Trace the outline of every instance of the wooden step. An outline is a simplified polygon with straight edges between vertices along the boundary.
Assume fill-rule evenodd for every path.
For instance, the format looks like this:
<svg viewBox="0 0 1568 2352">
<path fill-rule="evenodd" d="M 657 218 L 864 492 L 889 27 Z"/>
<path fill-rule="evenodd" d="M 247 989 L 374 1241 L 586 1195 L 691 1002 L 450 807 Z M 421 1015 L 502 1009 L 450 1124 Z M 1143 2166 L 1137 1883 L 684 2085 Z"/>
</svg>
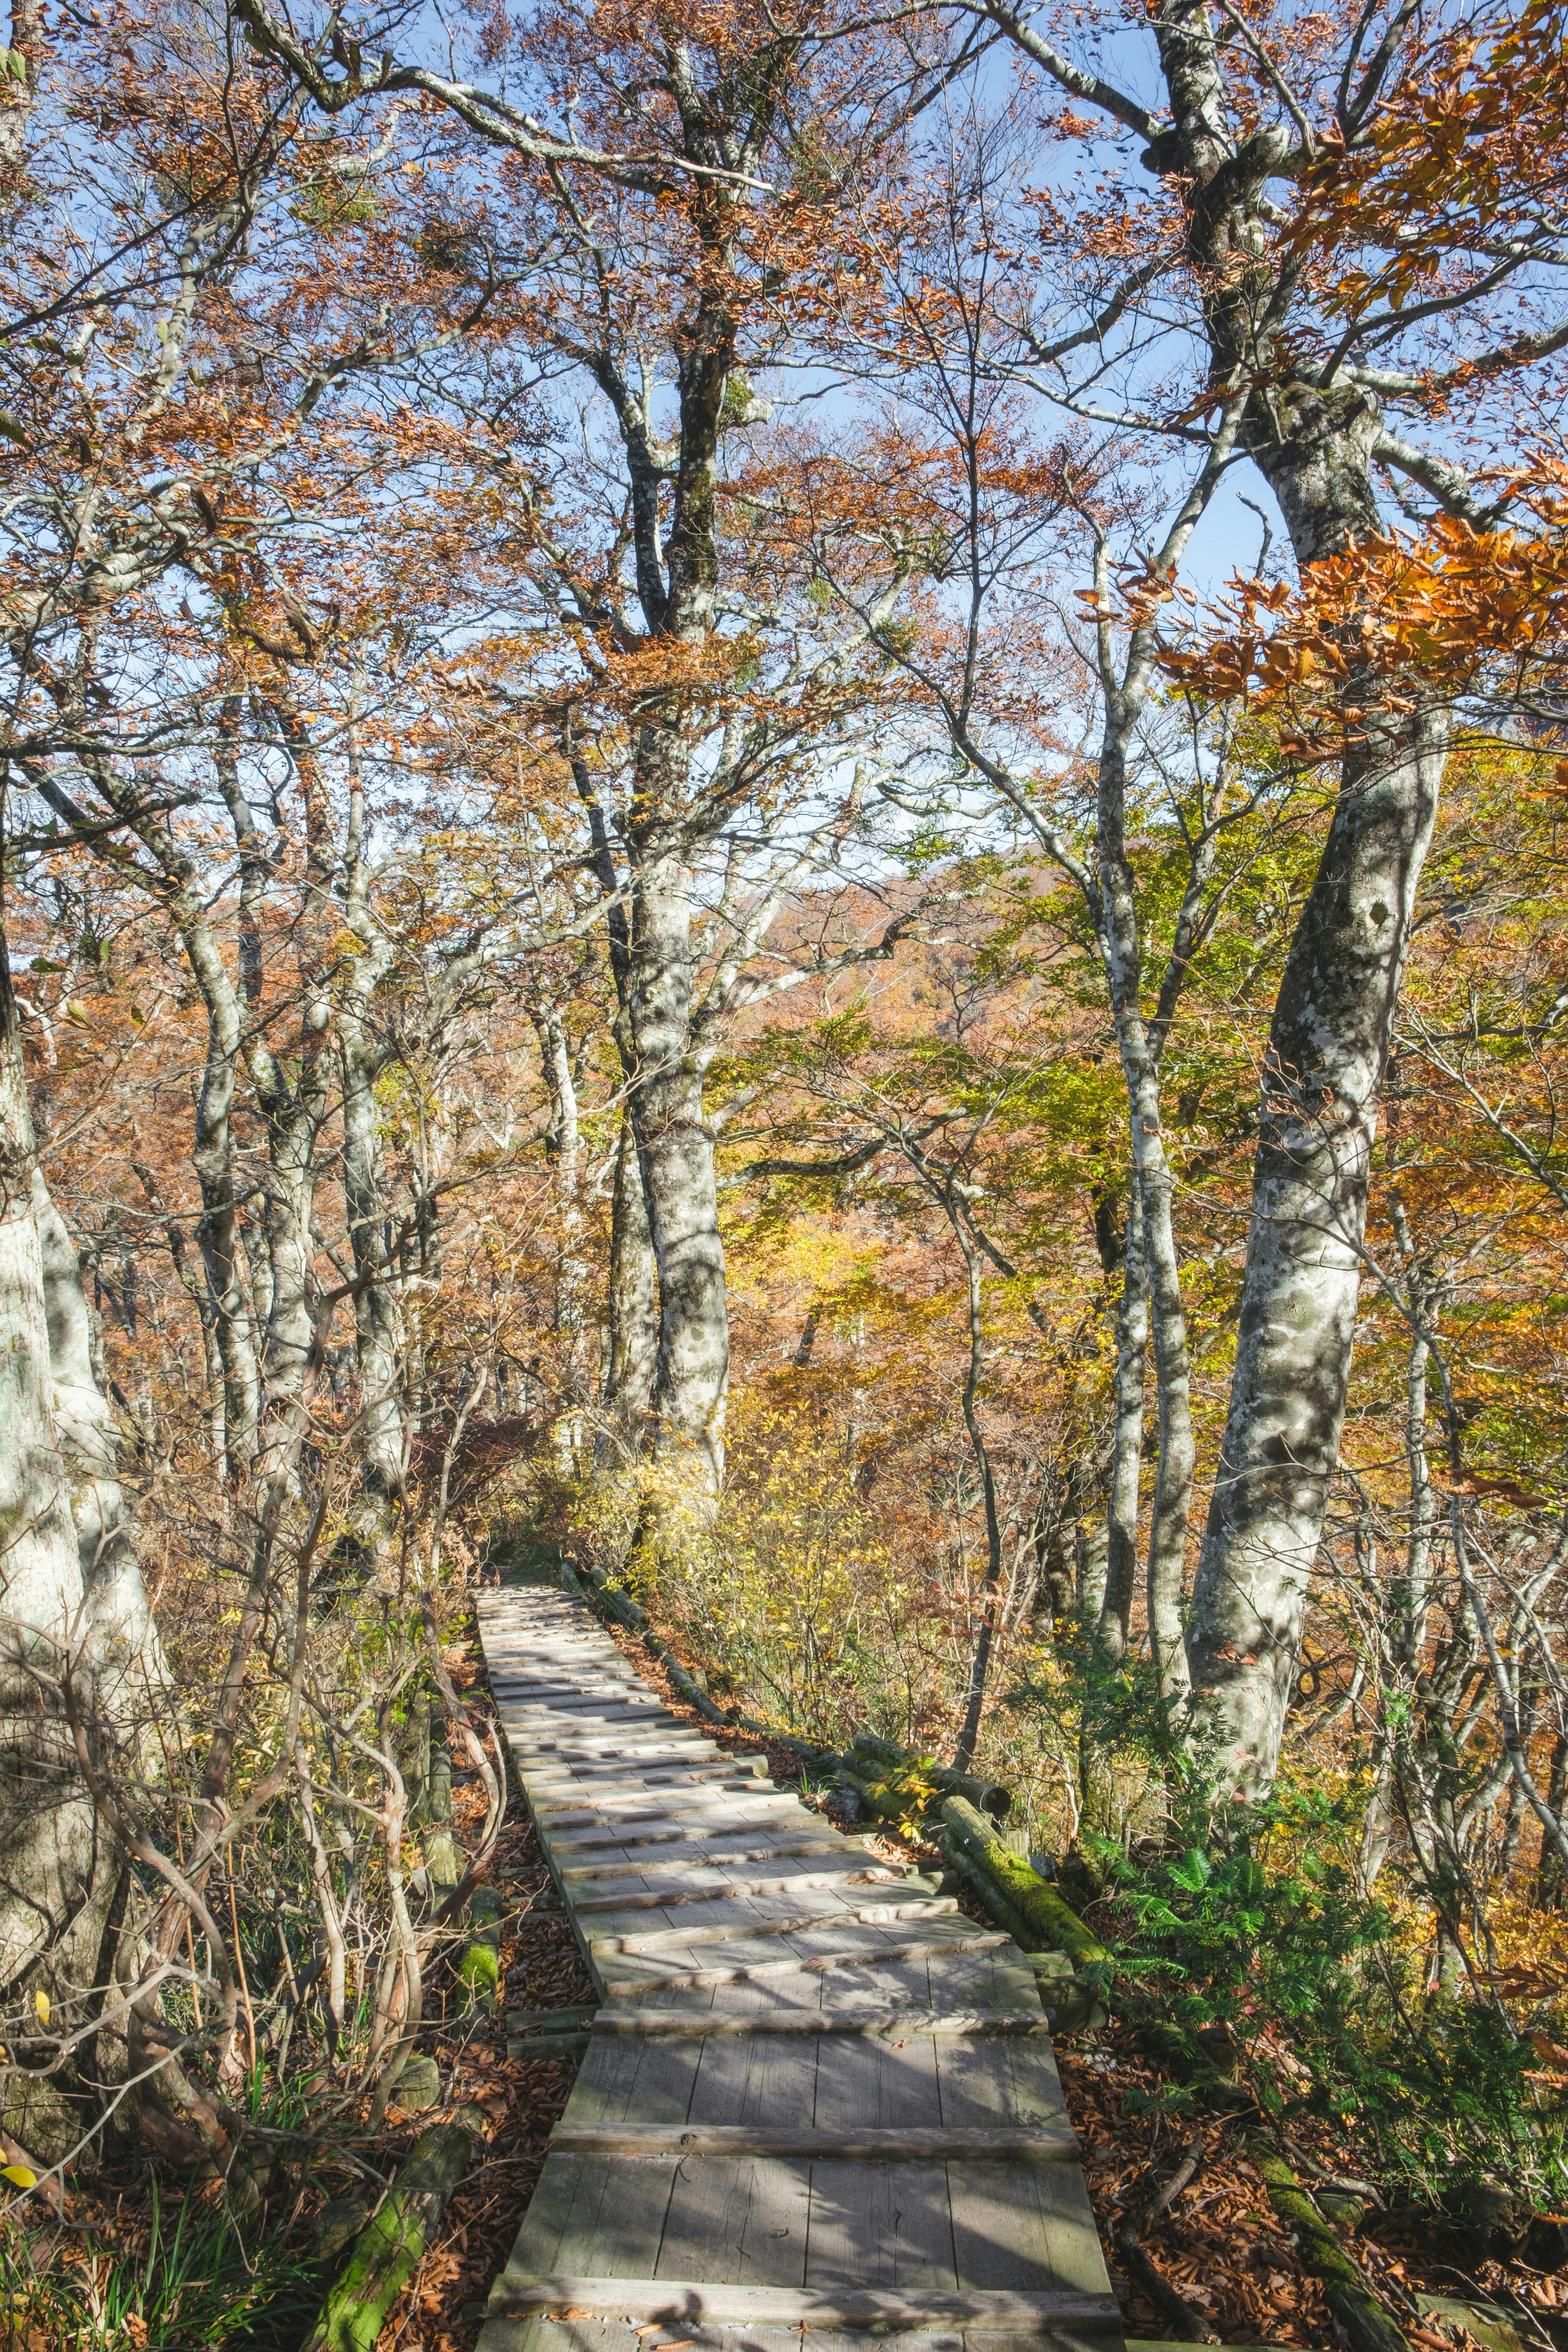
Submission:
<svg viewBox="0 0 1568 2352">
<path fill-rule="evenodd" d="M 831 1842 L 828 1834 L 815 1839 L 782 1840 L 766 1845 L 733 1850 L 691 1847 L 684 1833 L 668 1831 L 656 1840 L 640 1836 L 623 1841 L 628 1847 L 663 1841 L 679 1842 L 684 1849 L 678 1857 L 658 1859 L 638 1858 L 632 1862 L 562 1866 L 557 1874 L 564 1883 L 632 1875 L 648 1876 L 688 1873 L 691 1869 L 736 1865 L 795 1857 L 806 1858 L 816 1855 L 852 1858 L 857 1850 L 843 1841 Z M 615 1840 L 595 1840 L 583 1847 L 557 1848 L 557 1852 L 594 1850 Z"/>
<path fill-rule="evenodd" d="M 554 1763 L 603 1765 L 610 1769 L 629 1759 L 638 1761 L 726 1760 L 726 1752 L 694 1735 L 660 1734 L 620 1740 L 563 1738 L 559 1740 L 508 1739 L 525 1778 L 534 1777 L 528 1767 Z"/>
<path fill-rule="evenodd" d="M 668 1821 L 682 1812 L 714 1811 L 766 1802 L 769 1784 L 700 1767 L 681 1774 L 655 1776 L 640 1773 L 618 1780 L 614 1777 L 552 1778 L 542 1782 L 525 1777 L 523 1786 L 531 1808 L 542 1821 L 564 1823 L 564 1816 L 581 1817 L 581 1826 L 661 1816 Z"/>
<path fill-rule="evenodd" d="M 742 1782 L 734 1791 L 716 1788 L 698 1789 L 684 1794 L 678 1786 L 661 1793 L 639 1788 L 620 1794 L 587 1792 L 576 1799 L 553 1790 L 540 1792 L 537 1801 L 531 1788 L 528 1792 L 531 1809 L 560 1826 L 567 1826 L 567 1816 L 588 1826 L 618 1820 L 637 1822 L 671 1821 L 682 1815 L 703 1817 L 729 1814 L 740 1827 L 746 1826 L 744 1816 L 755 1811 L 798 1811 L 796 1801 L 787 1791 L 774 1790 L 762 1781 L 753 1784 Z"/>
<path fill-rule="evenodd" d="M 924 1897 L 907 1903 L 847 1905 L 837 1911 L 791 1915 L 777 1919 L 763 1918 L 634 1933 L 620 1937 L 590 1937 L 590 1949 L 595 1955 L 651 1953 L 721 1942 L 837 1930 L 852 1926 L 879 1926 L 886 1922 L 957 1916 L 958 1906 L 952 1897 Z"/>
<path fill-rule="evenodd" d="M 748 1756 L 733 1763 L 714 1748 L 688 1757 L 648 1757 L 646 1766 L 628 1772 L 624 1757 L 579 1757 L 572 1765 L 555 1757 L 541 1757 L 536 1765 L 527 1756 L 520 1759 L 520 1772 L 530 1795 L 537 1789 L 555 1798 L 563 1790 L 615 1788 L 616 1780 L 624 1780 L 632 1788 L 679 1788 L 683 1780 L 738 1780 L 742 1789 L 749 1780 L 762 1780 L 765 1774 L 753 1771 Z M 637 1768 L 637 1757 L 632 1757 L 631 1765 Z M 521 1771 L 525 1760 L 531 1769 Z"/>
<path fill-rule="evenodd" d="M 850 1953 L 826 1954 L 685 1972 L 625 1980 L 614 1989 L 622 1994 L 631 1990 L 640 1993 L 706 1988 L 744 1982 L 762 1982 L 798 1975 L 804 1977 L 900 1964 L 909 1961 L 996 1948 L 1009 1944 L 1012 1939 L 1001 1932 L 976 1930 L 973 1934 L 950 1939 L 921 1939 Z"/>
<path fill-rule="evenodd" d="M 590 1790 L 624 1784 L 629 1794 L 668 1787 L 678 1789 L 686 1781 L 731 1781 L 741 1787 L 763 1777 L 742 1763 L 732 1765 L 725 1759 L 681 1761 L 672 1759 L 667 1768 L 653 1761 L 632 1771 L 607 1758 L 602 1763 L 585 1761 L 578 1770 L 519 1769 L 525 1788 L 531 1791 L 536 1787 L 555 1795 L 576 1785 Z"/>
<path fill-rule="evenodd" d="M 688 2040 L 692 2039 L 786 2036 L 838 2036 L 898 2040 L 931 2034 L 969 2039 L 1050 2037 L 1050 2025 L 1043 2011 L 1014 2012 L 940 2011 L 906 2006 L 863 2011 L 800 2011 L 782 2010 L 737 2012 L 599 2010 L 592 2021 L 594 2036 Z"/>
<path fill-rule="evenodd" d="M 632 1909 L 673 1907 L 700 1902 L 777 1895 L 841 1885 L 865 1886 L 869 1874 L 862 1866 L 769 1877 L 755 1877 L 710 1885 L 623 1891 L 618 1894 L 589 1894 L 574 1887 L 569 1895 L 574 1912 L 585 1915 Z M 601 1871 L 592 1874 L 601 1878 L 610 1874 Z M 580 1878 L 584 1873 L 562 1874 Z M 624 1869 L 616 1874 L 625 1877 L 628 1873 Z"/>
<path fill-rule="evenodd" d="M 845 2132 L 785 2126 L 721 2126 L 682 2124 L 619 2126 L 563 2123 L 551 2135 L 547 2153 L 633 2158 L 666 2156 L 731 2158 L 815 2162 L 925 2163 L 994 2161 L 1019 2164 L 1055 2163 L 1077 2159 L 1079 2145 L 1072 2129 L 984 2128 L 969 2130 L 910 2127 L 863 2127 Z"/>
<path fill-rule="evenodd" d="M 536 2313 L 582 2318 L 600 2315 L 637 2322 L 684 2326 L 707 2323 L 817 2330 L 958 2328 L 1012 2334 L 1047 2334 L 1068 2328 L 1119 2335 L 1121 2316 L 1114 2297 L 1060 2289 L 1030 2293 L 1005 2290 L 942 2290 L 792 2289 L 757 2285 L 572 2275 L 527 2278 L 504 2273 L 489 2300 L 488 2317 L 523 2317 Z"/>
</svg>

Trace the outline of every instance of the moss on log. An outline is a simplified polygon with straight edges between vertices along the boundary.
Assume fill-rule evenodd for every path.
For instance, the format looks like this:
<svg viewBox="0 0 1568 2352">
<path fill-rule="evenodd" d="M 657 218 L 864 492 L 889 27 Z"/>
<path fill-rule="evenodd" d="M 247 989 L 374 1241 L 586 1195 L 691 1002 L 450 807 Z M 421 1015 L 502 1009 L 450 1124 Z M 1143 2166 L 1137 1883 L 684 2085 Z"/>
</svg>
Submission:
<svg viewBox="0 0 1568 2352">
<path fill-rule="evenodd" d="M 1111 1969 L 1113 1957 L 1057 1893 L 1028 1864 L 1008 1851 L 998 1838 L 990 1821 L 972 1802 L 956 1795 L 944 1801 L 942 1815 L 953 1844 L 994 1883 L 1001 1897 L 1025 1926 L 1028 1948 L 1065 1951 L 1077 1969 Z"/>
<path fill-rule="evenodd" d="M 375 2214 L 355 2239 L 342 2274 L 329 2291 L 319 2319 L 300 2352 L 372 2352 L 389 2312 L 423 2257 L 449 2200 L 464 2176 L 483 2134 L 483 2117 L 475 2107 L 460 2107 L 452 2121 L 433 2126 L 421 2135 Z"/>
<path fill-rule="evenodd" d="M 1289 2166 L 1266 2141 L 1255 2134 L 1247 2142 L 1247 2156 L 1263 2181 L 1274 2211 L 1289 2230 L 1305 2269 L 1322 2282 L 1331 2311 L 1355 2352 L 1408 2352 L 1407 2340 L 1370 2290 L 1364 2275 L 1322 2217 Z"/>
<path fill-rule="evenodd" d="M 432 1889 L 454 1887 L 462 1879 L 464 1864 L 452 1831 L 451 1796 L 452 1785 L 450 1751 L 444 1743 L 431 1745 L 424 1812 L 426 1825 L 421 1840 L 421 1855 Z"/>
<path fill-rule="evenodd" d="M 849 1762 L 853 1768 L 862 1757 L 869 1761 L 858 1769 L 881 1768 L 881 1778 L 891 1787 L 921 1784 L 936 1789 L 942 1796 L 960 1796 L 998 1822 L 1012 1811 L 1012 1791 L 980 1776 L 960 1772 L 941 1764 L 938 1759 L 912 1752 L 864 1730 L 855 1735 Z"/>
<path fill-rule="evenodd" d="M 468 1904 L 470 1938 L 456 1970 L 461 1989 L 461 2014 L 465 2021 L 478 2012 L 492 2013 L 500 1997 L 500 1951 L 503 1904 L 498 1892 L 489 1886 L 476 1887 Z"/>
</svg>

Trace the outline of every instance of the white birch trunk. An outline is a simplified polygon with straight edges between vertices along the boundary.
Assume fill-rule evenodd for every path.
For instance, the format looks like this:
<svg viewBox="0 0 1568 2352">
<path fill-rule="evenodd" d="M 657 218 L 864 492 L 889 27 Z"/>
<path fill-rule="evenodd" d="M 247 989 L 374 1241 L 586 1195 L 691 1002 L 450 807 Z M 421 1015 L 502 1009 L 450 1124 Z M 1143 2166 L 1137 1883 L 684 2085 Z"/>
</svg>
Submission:
<svg viewBox="0 0 1568 2352">
<path fill-rule="evenodd" d="M 582 1355 L 584 1298 L 587 1284 L 582 1199 L 583 1149 L 577 1094 L 567 1029 L 559 1006 L 537 995 L 528 1006 L 540 1049 L 542 1073 L 551 1108 L 545 1150 L 553 1173 L 556 1205 L 556 1262 L 552 1320 L 560 1343 L 557 1362 L 566 1409 L 557 1417 L 552 1435 L 558 1470 L 564 1478 L 575 1474 L 581 1424 L 579 1408 L 583 1400 Z"/>
<path fill-rule="evenodd" d="M 387 1237 L 374 1087 L 382 1059 L 366 1039 L 360 1008 L 340 1003 L 338 1020 L 343 1135 L 342 1161 L 345 1206 L 356 1285 L 353 1303 L 356 1354 L 361 1402 L 358 1444 L 367 1534 L 374 1545 L 386 1531 L 393 1505 L 404 1485 L 405 1423 L 403 1398 L 405 1335 Z"/>
<path fill-rule="evenodd" d="M 60 1685 L 72 1675 L 96 1739 L 106 1749 L 129 1732 L 140 1682 L 157 1678 L 156 1646 L 116 1472 L 111 1422 L 92 1370 L 92 1329 L 76 1251 L 39 1174 L 4 933 L 0 932 L 0 1985 L 10 1996 L 46 1958 L 49 1988 L 68 2026 L 73 1995 L 99 1982 L 105 1931 L 120 1865 L 81 1782 Z M 60 2155 L 78 2138 L 83 2119 L 69 2101 L 69 2077 L 16 2091 L 4 2118 L 13 2136 L 43 2157 Z"/>
<path fill-rule="evenodd" d="M 1222 1783 L 1252 1793 L 1271 1786 L 1300 1654 L 1305 1600 L 1334 1474 L 1351 1367 L 1371 1158 L 1389 1039 L 1441 777 L 1445 730 L 1437 717 L 1423 713 L 1348 764 L 1331 833 L 1282 979 L 1266 1059 L 1247 1256 L 1229 1411 L 1196 1582 L 1189 1651 L 1195 1707 L 1194 1734 Z"/>
<path fill-rule="evenodd" d="M 595 1465 L 603 1472 L 643 1451 L 650 1426 L 658 1355 L 658 1289 L 642 1178 L 630 1113 L 624 1116 L 615 1169 L 609 1279 L 609 1355 L 602 1406 L 611 1426 L 595 1445 Z"/>
<path fill-rule="evenodd" d="M 1117 1360 L 1114 1393 L 1114 1427 L 1107 1515 L 1107 1580 L 1099 1622 L 1099 1640 L 1107 1655 L 1119 1660 L 1126 1652 L 1137 1574 L 1137 1531 L 1142 1465 L 1148 1326 L 1147 1277 L 1140 1192 L 1134 1185 L 1128 1202 L 1122 1280 L 1116 1321 Z"/>
<path fill-rule="evenodd" d="M 729 1347 L 724 1257 L 718 1221 L 713 1136 L 703 1116 L 702 1089 L 707 1055 L 695 1046 L 691 1033 L 692 962 L 690 875 L 667 845 L 640 870 L 632 899 L 630 1025 L 637 1074 L 634 1121 L 659 1292 L 658 1356 L 654 1395 L 659 1452 L 694 1469 L 696 1492 L 714 1496 L 722 1477 Z"/>
<path fill-rule="evenodd" d="M 358 1443 L 362 1487 L 362 1540 L 373 1559 L 390 1536 L 395 1504 L 405 1488 L 407 1434 L 405 1333 L 391 1246 L 374 1084 L 390 1057 L 369 1035 L 368 1018 L 375 990 L 392 969 L 395 950 L 371 908 L 365 848 L 364 803 L 357 730 L 350 729 L 350 799 L 346 864 L 345 925 L 360 951 L 343 958 L 336 1007 L 337 1046 L 342 1089 L 342 1173 L 349 1237 L 355 1278 L 353 1307 L 361 1406 Z"/>
</svg>

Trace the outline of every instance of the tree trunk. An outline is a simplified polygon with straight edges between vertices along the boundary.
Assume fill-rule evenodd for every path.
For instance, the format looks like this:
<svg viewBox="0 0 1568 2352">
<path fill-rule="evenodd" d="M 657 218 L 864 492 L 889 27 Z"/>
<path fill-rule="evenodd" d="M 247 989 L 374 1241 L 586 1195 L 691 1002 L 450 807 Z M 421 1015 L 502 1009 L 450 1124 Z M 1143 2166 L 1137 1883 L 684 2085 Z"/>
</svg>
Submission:
<svg viewBox="0 0 1568 2352">
<path fill-rule="evenodd" d="M 1128 1100 L 1133 1174 L 1143 1247 L 1147 1328 L 1153 1340 L 1157 1374 L 1159 1444 L 1147 1566 L 1150 1638 L 1162 1696 L 1170 1703 L 1184 1696 L 1187 1676 L 1182 1622 L 1185 1553 L 1195 1462 L 1186 1328 L 1173 1215 L 1173 1179 L 1164 1147 L 1157 1055 L 1140 1003 L 1142 967 L 1134 880 L 1124 841 L 1128 744 L 1145 695 L 1141 672 L 1130 663 L 1127 681 L 1109 703 L 1100 761 L 1097 834 L 1100 941 Z"/>
<path fill-rule="evenodd" d="M 374 1544 L 389 1524 L 391 1509 L 404 1485 L 405 1419 L 402 1402 L 403 1329 L 387 1237 L 387 1212 L 382 1181 L 374 1086 L 384 1057 L 366 1043 L 363 1019 L 339 1006 L 339 1052 L 342 1089 L 343 1181 L 348 1227 L 355 1275 L 354 1323 L 361 1404 L 359 1453 L 368 1533 Z"/>
<path fill-rule="evenodd" d="M 1212 1752 L 1219 1779 L 1246 1792 L 1267 1790 L 1273 1780 L 1289 1699 L 1297 1675 L 1305 1599 L 1336 1463 L 1352 1357 L 1372 1148 L 1391 1029 L 1441 776 L 1445 730 L 1438 716 L 1421 712 L 1402 728 L 1385 721 L 1377 739 L 1348 761 L 1324 854 L 1289 953 L 1266 1054 L 1248 1245 L 1229 1412 L 1194 1591 L 1190 1651 L 1196 1744 Z"/>
<path fill-rule="evenodd" d="M 977 1746 L 1000 1601 L 1003 1559 L 993 1466 L 977 1411 L 977 1394 L 984 1360 L 983 1290 L 980 1256 L 949 1196 L 946 1205 L 954 1234 L 963 1255 L 967 1279 L 969 1348 L 966 1379 L 961 1403 L 981 1489 L 986 1540 L 986 1566 L 982 1586 L 982 1615 L 971 1663 L 963 1722 L 953 1758 L 954 1769 L 965 1773 L 972 1764 Z"/>
<path fill-rule="evenodd" d="M 658 1357 L 658 1286 L 635 1133 L 629 1111 L 623 1118 L 615 1171 L 609 1279 L 610 1355 L 602 1403 L 613 1429 L 601 1432 L 595 1449 L 595 1466 L 603 1473 L 619 1460 L 633 1458 L 644 1450 L 650 1424 Z"/>
<path fill-rule="evenodd" d="M 570 1344 L 582 1330 L 584 1295 L 587 1276 L 584 1244 L 581 1192 L 582 1144 L 577 1092 L 568 1036 L 562 1014 L 555 1005 L 534 1005 L 531 1010 L 552 1114 L 545 1151 L 554 1171 L 559 1223 L 559 1234 L 553 1318 L 555 1328 L 568 1341 L 568 1364 L 575 1368 Z"/>
<path fill-rule="evenodd" d="M 559 1006 L 538 996 L 530 1004 L 551 1113 L 545 1150 L 554 1175 L 557 1213 L 557 1254 L 552 1320 L 560 1341 L 557 1367 L 566 1409 L 558 1416 L 552 1434 L 557 1468 L 565 1478 L 575 1474 L 580 1422 L 575 1409 L 582 1402 L 582 1339 L 587 1270 L 584 1259 L 581 1185 L 583 1151 L 576 1087 L 567 1031 Z"/>
<path fill-rule="evenodd" d="M 1560 1854 L 1549 1838 L 1542 1839 L 1537 1870 L 1535 1900 L 1542 1908 L 1562 1909 L 1568 1906 L 1568 1875 Z M 1568 1801 L 1568 1731 L 1559 1730 L 1554 1738 L 1549 1774 L 1547 1805 L 1555 1819 L 1562 1819 Z"/>
<path fill-rule="evenodd" d="M 1140 1190 L 1134 1185 L 1128 1202 L 1125 1243 L 1116 1322 L 1117 1361 L 1115 1377 L 1113 1439 L 1107 1514 L 1108 1560 L 1105 1592 L 1099 1622 L 1099 1640 L 1108 1657 L 1120 1660 L 1126 1652 L 1138 1567 L 1137 1531 L 1142 1451 L 1145 1370 L 1148 1338 L 1147 1276 Z"/>
<path fill-rule="evenodd" d="M 64 1717 L 26 1667 L 28 1653 L 40 1651 L 49 1675 L 80 1648 L 84 1631 L 84 1579 L 67 1473 L 55 1419 L 42 1252 L 33 1204 L 33 1144 L 16 1018 L 6 969 L 0 963 L 0 1531 L 5 1553 L 5 1637 L 0 1675 L 0 1878 L 7 1891 L 0 1905 L 0 1983 L 10 1989 L 68 1920 L 92 1904 L 98 1864 L 92 1810 L 77 1779 Z"/>
<path fill-rule="evenodd" d="M 718 1222 L 713 1136 L 703 1117 L 702 1085 L 708 1055 L 693 1045 L 690 1024 L 693 950 L 689 877 L 672 845 L 662 845 L 639 871 L 632 906 L 630 1017 L 637 1074 L 633 1114 L 659 1296 L 658 1354 L 654 1395 L 659 1452 L 691 1465 L 695 1494 L 711 1499 L 721 1481 L 729 1348 L 724 1256 Z"/>
<path fill-rule="evenodd" d="M 91 1313 L 82 1284 L 79 1254 L 35 1162 L 31 1184 L 33 1214 L 37 1228 L 47 1332 L 54 1422 L 68 1476 L 99 1703 L 109 1705 L 108 1686 L 118 1685 L 133 1668 L 150 1663 L 156 1641 L 119 1476 L 111 1412 L 94 1374 Z M 133 1703 L 134 1693 L 125 1695 L 117 1714 Z"/>
<path fill-rule="evenodd" d="M 86 1708 L 92 1736 L 107 1747 L 128 1717 L 132 1672 L 153 1646 L 147 1607 L 121 1499 L 107 1408 L 91 1372 L 91 1327 L 76 1252 L 39 1176 L 6 950 L 0 931 L 0 1530 L 5 1549 L 5 1622 L 0 1654 L 0 1990 L 11 2000 L 43 1959 L 59 2027 L 70 2028 L 76 1999 L 94 1987 L 119 1870 L 82 1782 L 58 1681 L 67 1671 L 92 1691 Z M 62 2154 L 80 2135 L 66 2077 L 17 2090 L 6 2102 L 5 2128 L 43 2157 Z"/>
<path fill-rule="evenodd" d="M 256 1331 L 241 1274 L 241 1249 L 233 1171 L 232 1108 L 243 1042 L 244 1009 L 199 898 L 184 890 L 174 910 L 184 950 L 208 1012 L 208 1037 L 193 1155 L 204 1207 L 196 1235 L 216 1317 L 216 1336 L 225 1384 L 225 1465 L 231 1479 L 244 1476 L 254 1465 L 260 1420 L 260 1375 Z M 246 824 L 255 835 L 240 791 L 235 746 L 238 722 L 237 707 L 230 700 L 220 713 L 216 770 L 226 803 L 235 812 L 243 865 L 242 891 L 251 900 L 261 885 L 255 855 L 244 856 Z M 241 976 L 247 1001 L 254 1004 L 259 987 L 259 968 L 253 972 L 254 924 L 245 925 Z"/>
</svg>

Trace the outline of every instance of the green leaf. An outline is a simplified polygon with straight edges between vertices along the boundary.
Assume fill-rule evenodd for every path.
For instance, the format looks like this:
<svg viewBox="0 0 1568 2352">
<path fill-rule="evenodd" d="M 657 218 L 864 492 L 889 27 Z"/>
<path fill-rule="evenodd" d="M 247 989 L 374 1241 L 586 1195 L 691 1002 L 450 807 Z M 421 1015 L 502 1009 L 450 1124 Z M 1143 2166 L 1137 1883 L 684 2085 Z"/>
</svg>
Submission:
<svg viewBox="0 0 1568 2352">
<path fill-rule="evenodd" d="M 1201 1893 L 1213 1876 L 1213 1865 L 1206 1853 L 1199 1847 L 1188 1848 L 1179 1862 L 1170 1865 L 1170 1875 L 1177 1884 L 1194 1894 Z"/>
</svg>

